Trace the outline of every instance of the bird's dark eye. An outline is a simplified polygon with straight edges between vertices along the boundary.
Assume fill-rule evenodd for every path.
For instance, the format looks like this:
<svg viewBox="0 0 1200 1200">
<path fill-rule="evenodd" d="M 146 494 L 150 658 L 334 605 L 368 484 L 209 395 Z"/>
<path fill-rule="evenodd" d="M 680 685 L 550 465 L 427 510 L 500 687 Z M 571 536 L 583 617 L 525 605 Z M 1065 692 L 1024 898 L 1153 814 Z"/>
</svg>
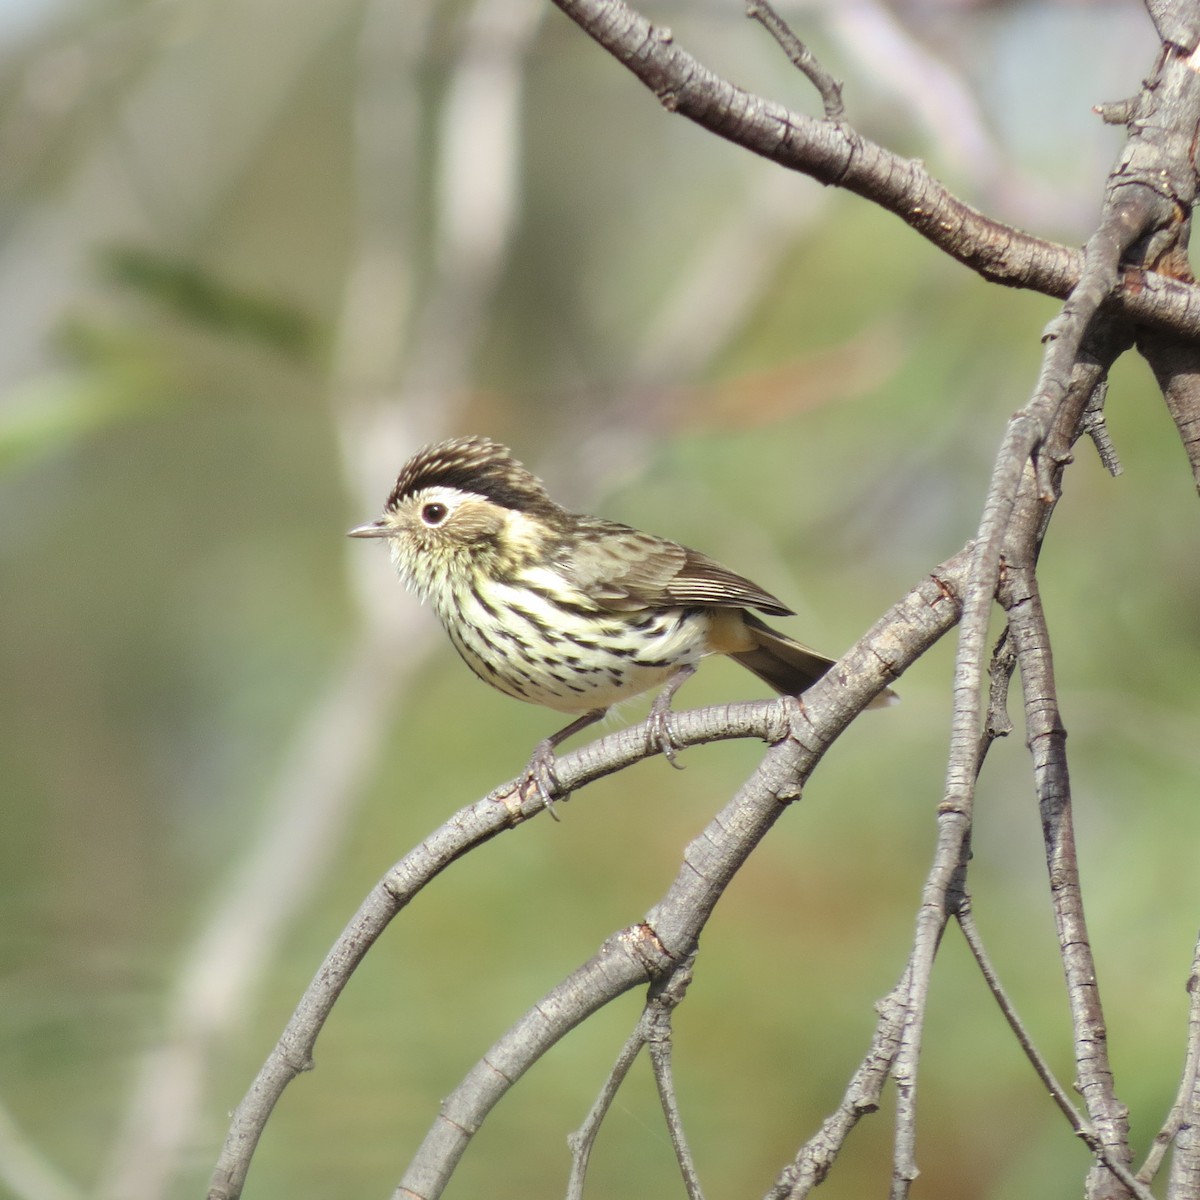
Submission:
<svg viewBox="0 0 1200 1200">
<path fill-rule="evenodd" d="M 432 502 L 424 505 L 421 511 L 421 517 L 424 523 L 430 526 L 440 525 L 447 517 L 449 511 L 446 505 L 438 502 Z"/>
</svg>

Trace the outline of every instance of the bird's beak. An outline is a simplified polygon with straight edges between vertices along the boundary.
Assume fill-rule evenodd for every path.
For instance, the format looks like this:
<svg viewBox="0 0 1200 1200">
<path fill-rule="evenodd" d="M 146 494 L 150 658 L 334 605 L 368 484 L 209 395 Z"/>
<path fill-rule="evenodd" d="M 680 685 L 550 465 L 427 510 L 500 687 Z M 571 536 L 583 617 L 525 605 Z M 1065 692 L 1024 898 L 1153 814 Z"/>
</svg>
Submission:
<svg viewBox="0 0 1200 1200">
<path fill-rule="evenodd" d="M 376 521 L 355 527 L 348 532 L 347 536 L 363 538 L 385 538 L 391 536 L 393 532 L 392 528 L 381 521 Z"/>
</svg>

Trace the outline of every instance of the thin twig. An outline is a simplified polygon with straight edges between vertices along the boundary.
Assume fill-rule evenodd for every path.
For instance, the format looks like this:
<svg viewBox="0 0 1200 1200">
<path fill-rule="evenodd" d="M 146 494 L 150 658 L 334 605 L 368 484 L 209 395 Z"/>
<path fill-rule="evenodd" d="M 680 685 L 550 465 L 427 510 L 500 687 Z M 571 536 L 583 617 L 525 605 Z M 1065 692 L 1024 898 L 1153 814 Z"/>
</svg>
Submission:
<svg viewBox="0 0 1200 1200">
<path fill-rule="evenodd" d="M 739 793 L 686 849 L 682 868 L 667 892 L 638 925 L 612 936 L 598 954 L 539 1002 L 487 1052 L 450 1095 L 396 1190 L 396 1200 L 433 1200 L 440 1195 L 472 1135 L 501 1096 L 569 1029 L 638 981 L 659 978 L 694 952 L 700 933 L 731 879 L 789 804 L 799 798 L 805 780 L 848 721 L 873 692 L 868 683 L 852 707 L 834 714 L 822 703 L 822 689 L 842 687 L 837 667 L 806 693 L 804 705 L 786 699 L 769 707 L 785 725 L 761 732 L 775 742 Z M 887 644 L 905 627 L 915 624 L 900 642 L 930 644 L 956 617 L 955 591 L 964 556 L 955 556 L 936 577 L 927 577 L 855 648 L 876 656 L 875 669 L 898 660 Z M 578 786 L 573 777 L 571 755 L 555 769 L 565 789 Z M 852 688 L 861 680 L 851 675 L 843 682 Z M 676 717 L 673 732 L 685 728 Z M 646 747 L 630 749 L 645 755 Z"/>
<path fill-rule="evenodd" d="M 434 1200 L 441 1195 L 475 1131 L 495 1105 L 527 1070 L 569 1031 L 620 994 L 639 984 L 663 977 L 694 952 L 701 933 L 724 890 L 754 848 L 798 795 L 803 781 L 819 759 L 821 749 L 804 746 L 798 737 L 787 737 L 770 748 L 751 778 L 685 851 L 683 866 L 665 896 L 640 922 L 608 937 L 596 954 L 539 1000 L 476 1063 L 442 1104 L 440 1113 L 405 1171 L 394 1194 L 395 1200 Z"/>
<path fill-rule="evenodd" d="M 1035 528 L 1038 539 L 1043 535 L 1065 453 L 1041 453 L 1055 428 L 1068 429 L 1073 440 L 1084 401 L 1074 376 L 1089 331 L 1103 303 L 1116 286 L 1118 264 L 1152 217 L 1151 202 L 1144 190 L 1120 190 L 1110 181 L 1109 200 L 1098 227 L 1085 246 L 1084 269 L 1058 316 L 1047 326 L 1041 371 L 1029 402 L 1010 422 L 995 465 L 975 545 L 970 584 L 964 602 L 954 680 L 954 707 L 945 795 L 940 811 L 938 847 L 920 908 L 914 962 L 912 1015 L 896 1065 L 898 1095 L 892 1197 L 903 1200 L 917 1172 L 915 1157 L 916 1120 L 915 1087 L 925 1007 L 932 967 L 946 923 L 948 890 L 965 866 L 972 820 L 982 712 L 981 694 L 983 650 L 1010 524 L 1032 466 L 1035 488 L 1028 498 L 1041 500 L 1048 508 Z M 1061 416 L 1071 398 L 1079 403 L 1069 420 Z"/>
<path fill-rule="evenodd" d="M 1107 1035 L 1097 976 L 1084 913 L 1073 827 L 1069 773 L 1065 749 L 1066 733 L 1059 716 L 1049 637 L 1033 570 L 1012 571 L 1001 595 L 1017 650 L 1026 704 L 1026 727 L 1042 821 L 1053 907 L 1074 1030 L 1077 1083 L 1108 1164 L 1130 1162 L 1128 1112 L 1117 1098 L 1107 1048 Z M 1087 1194 L 1107 1194 L 1105 1181 L 1095 1179 Z"/>
<path fill-rule="evenodd" d="M 921 163 L 894 154 L 844 125 L 798 113 L 726 82 L 679 45 L 669 30 L 656 26 L 621 0 L 553 0 L 554 4 L 635 75 L 668 108 L 733 143 L 828 185 L 845 188 L 892 212 L 945 253 L 995 283 L 1026 288 L 1063 299 L 1078 285 L 1085 265 L 1084 254 L 991 219 L 949 192 Z M 1200 287 L 1132 266 L 1123 276 L 1127 285 L 1105 297 L 1105 305 L 1127 320 L 1191 338 L 1200 337 Z"/>
<path fill-rule="evenodd" d="M 1156 1172 L 1168 1145 L 1175 1142 L 1167 1191 L 1168 1200 L 1188 1200 L 1200 1193 L 1200 939 L 1195 948 L 1187 985 L 1189 996 L 1188 1035 L 1184 1070 L 1178 1094 L 1165 1128 L 1156 1136 L 1154 1145 L 1138 1177 L 1149 1182 Z"/>
<path fill-rule="evenodd" d="M 585 1181 L 591 1153 L 603 1122 L 619 1089 L 646 1041 L 645 1031 L 640 1020 L 625 1043 L 597 1098 L 579 1130 L 568 1136 L 568 1145 L 572 1154 L 572 1163 L 565 1200 L 583 1200 Z"/>
<path fill-rule="evenodd" d="M 1109 1193 L 1112 1177 L 1124 1178 L 1128 1159 L 1126 1113 L 1113 1092 L 1104 1045 L 1095 1036 L 1103 1027 L 1094 971 L 1086 941 L 1069 818 L 1069 782 L 1057 707 L 1047 633 L 1037 596 L 1034 569 L 1056 500 L 1072 442 L 1079 434 L 1086 405 L 1094 397 L 1113 360 L 1127 345 L 1128 335 L 1103 317 L 1095 324 L 1084 346 L 1042 451 L 1045 470 L 1027 470 L 1014 508 L 1004 551 L 1006 567 L 997 594 L 1010 620 L 1004 644 L 1015 650 L 1022 673 L 1027 728 L 1051 865 L 1052 891 L 1076 1036 L 1078 1078 L 1083 1086 L 1093 1133 L 1089 1143 L 1106 1166 L 1089 1181 L 1089 1195 Z"/>
<path fill-rule="evenodd" d="M 672 1063 L 672 1018 L 674 1010 L 683 999 L 691 981 L 695 952 L 672 972 L 668 979 L 654 985 L 643 1018 L 647 1044 L 660 1101 L 680 1171 L 689 1200 L 704 1200 L 694 1160 L 687 1143 L 677 1099 Z"/>
<path fill-rule="evenodd" d="M 670 1039 L 670 1014 L 683 998 L 692 976 L 694 954 L 651 986 L 642 1014 L 622 1049 L 596 1100 L 579 1130 L 567 1137 L 572 1154 L 572 1166 L 565 1200 L 582 1200 L 589 1159 L 601 1126 L 614 1098 L 642 1047 L 649 1043 L 653 1055 L 655 1042 Z M 674 1142 L 677 1125 L 680 1139 L 683 1135 L 671 1085 L 671 1106 L 664 1101 L 664 1109 Z M 686 1185 L 696 1174 L 684 1144 L 684 1156 L 681 1160 Z M 658 1080 L 659 1066 L 655 1063 L 655 1075 Z M 667 1067 L 669 1083 L 669 1061 Z"/>
<path fill-rule="evenodd" d="M 515 779 L 456 814 L 395 865 L 372 891 L 331 950 L 233 1117 L 210 1187 L 211 1200 L 229 1200 L 240 1195 L 256 1145 L 279 1097 L 296 1075 L 310 1066 L 316 1040 L 338 997 L 361 960 L 393 918 L 438 874 L 474 847 L 544 810 L 537 796 L 517 799 Z M 831 742 L 894 672 L 911 662 L 954 626 L 959 614 L 958 594 L 967 561 L 965 550 L 945 562 L 898 603 L 842 660 L 842 664 L 806 693 L 804 711 L 810 723 L 805 733 L 814 765 Z M 681 746 L 736 737 L 757 737 L 774 743 L 789 738 L 793 705 L 768 700 L 672 714 L 672 737 Z M 554 771 L 564 791 L 577 792 L 590 782 L 659 752 L 647 744 L 648 722 L 615 732 L 557 760 Z M 643 962 L 642 974 L 619 986 L 601 974 L 604 1001 L 651 975 Z M 679 921 L 696 919 L 670 907 L 663 916 L 668 937 Z M 774 788 L 791 788 L 798 777 L 790 766 L 787 780 L 771 778 Z M 582 998 L 574 998 L 573 1021 L 583 1019 Z M 720 882 L 720 874 L 700 870 L 700 878 Z M 740 827 L 721 836 L 747 835 Z M 689 865 L 684 875 L 694 877 L 698 870 Z"/>
<path fill-rule="evenodd" d="M 1058 481 L 1085 404 L 1125 341 L 1119 335 L 1086 337 L 1092 321 L 1081 329 L 1088 305 L 1064 305 L 1066 316 L 1050 339 L 1039 383 L 1030 404 L 1013 419 L 998 459 L 972 565 L 972 583 L 965 602 L 955 677 L 955 708 L 945 797 L 939 809 L 939 834 L 934 860 L 925 884 L 914 946 L 910 1016 L 895 1069 L 898 1094 L 892 1194 L 895 1200 L 903 1198 L 916 1174 L 916 1071 L 932 967 L 949 914 L 951 890 L 963 879 L 970 845 L 976 782 L 993 723 L 999 721 L 992 696 L 986 721 L 980 729 L 982 657 L 992 599 L 999 581 L 1001 559 L 1013 554 L 1011 538 L 1025 539 L 1019 552 L 1035 562 L 1057 495 Z M 1069 369 L 1066 381 L 1058 382 L 1065 336 L 1075 346 L 1069 352 L 1086 360 Z M 1112 238 L 1094 238 L 1102 256 L 1115 253 Z M 1044 466 L 1035 469 L 1029 460 L 1039 446 Z M 1112 322 L 1098 317 L 1097 327 L 1106 334 Z M 1088 286 L 1094 301 L 1099 284 Z"/>
<path fill-rule="evenodd" d="M 1059 1083 L 1048 1063 L 1034 1043 L 1003 986 L 983 945 L 972 911 L 969 895 L 965 895 L 955 914 L 970 951 L 987 985 L 1023 1051 L 1054 1102 L 1067 1119 L 1073 1130 L 1114 1175 L 1140 1200 L 1156 1200 L 1148 1188 L 1120 1161 L 1112 1158 L 1092 1127 L 1081 1116 L 1064 1087 Z"/>
<path fill-rule="evenodd" d="M 876 1005 L 879 1019 L 868 1053 L 856 1070 L 837 1110 L 824 1122 L 821 1130 L 804 1144 L 768 1194 L 765 1200 L 802 1200 L 823 1180 L 861 1117 L 877 1110 L 884 1083 L 895 1071 L 895 1064 L 917 999 L 912 983 L 920 946 L 916 942 L 897 986 Z M 978 775 L 993 742 L 1008 731 L 999 727 L 1006 721 L 1005 696 L 1014 665 L 1002 637 L 993 656 L 991 705 L 985 735 L 980 741 L 975 769 Z M 958 911 L 965 892 L 965 871 L 961 865 L 946 888 L 948 910 Z M 964 843 L 963 863 L 968 849 Z"/>
<path fill-rule="evenodd" d="M 1015 1009 L 996 972 L 982 943 L 968 893 L 955 914 L 967 945 L 988 987 L 1023 1051 L 1055 1103 L 1063 1113 L 1077 1135 L 1091 1134 L 1086 1123 L 1076 1108 L 1066 1090 L 1058 1081 L 1048 1063 L 1037 1048 Z"/>
<path fill-rule="evenodd" d="M 854 1072 L 836 1110 L 824 1121 L 820 1130 L 801 1146 L 792 1162 L 784 1168 L 764 1200 L 803 1200 L 824 1180 L 851 1133 L 863 1116 L 877 1111 L 884 1085 L 891 1072 L 907 1016 L 906 998 L 911 986 L 911 962 L 894 989 L 877 1004 L 878 1021 L 868 1051 Z"/>
<path fill-rule="evenodd" d="M 747 0 L 746 17 L 757 21 L 771 34 L 790 60 L 809 80 L 821 95 L 826 120 L 842 121 L 845 111 L 842 96 L 843 84 L 826 69 L 766 0 Z"/>
</svg>

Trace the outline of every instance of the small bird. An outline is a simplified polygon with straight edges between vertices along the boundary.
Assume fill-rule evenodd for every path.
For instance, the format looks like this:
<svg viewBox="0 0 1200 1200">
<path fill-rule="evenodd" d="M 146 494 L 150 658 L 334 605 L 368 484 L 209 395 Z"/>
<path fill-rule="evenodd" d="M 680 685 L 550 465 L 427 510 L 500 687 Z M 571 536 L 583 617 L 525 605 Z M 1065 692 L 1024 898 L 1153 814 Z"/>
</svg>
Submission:
<svg viewBox="0 0 1200 1200">
<path fill-rule="evenodd" d="M 651 738 L 675 766 L 676 749 L 668 725 L 671 697 L 707 654 L 727 653 L 781 694 L 798 695 L 824 675 L 834 661 L 766 626 L 750 609 L 774 616 L 794 615 L 777 597 L 698 551 L 623 524 L 567 511 L 549 497 L 542 482 L 519 462 L 508 448 L 482 436 L 446 440 L 423 448 L 403 466 L 379 520 L 351 529 L 348 536 L 386 539 L 398 574 L 432 607 L 461 657 L 478 677 L 509 696 L 580 717 L 538 745 L 521 779 L 521 791 L 533 783 L 548 809 L 557 786 L 551 770 L 557 745 L 603 716 L 610 705 L 665 684 L 651 711 Z M 895 695 L 886 688 L 873 704 L 889 703 Z"/>
</svg>

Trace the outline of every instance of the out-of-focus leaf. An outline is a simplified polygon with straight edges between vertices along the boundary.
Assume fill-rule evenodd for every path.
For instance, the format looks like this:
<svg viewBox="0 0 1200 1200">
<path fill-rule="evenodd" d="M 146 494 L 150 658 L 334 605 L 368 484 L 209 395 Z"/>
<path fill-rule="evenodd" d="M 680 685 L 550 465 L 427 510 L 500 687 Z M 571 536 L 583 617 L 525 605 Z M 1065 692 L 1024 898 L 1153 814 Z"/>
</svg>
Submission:
<svg viewBox="0 0 1200 1200">
<path fill-rule="evenodd" d="M 166 255 L 142 246 L 120 245 L 110 247 L 101 254 L 101 266 L 106 279 L 138 293 L 188 321 L 213 330 L 260 343 L 280 353 L 300 360 L 314 354 L 319 342 L 316 322 L 295 306 L 277 298 L 239 288 L 193 262 Z"/>
<path fill-rule="evenodd" d="M 145 389 L 118 387 L 109 381 L 67 370 L 38 376 L 8 395 L 0 407 L 0 473 L 42 456 L 62 451 L 101 428 L 127 418 L 146 406 Z"/>
</svg>

